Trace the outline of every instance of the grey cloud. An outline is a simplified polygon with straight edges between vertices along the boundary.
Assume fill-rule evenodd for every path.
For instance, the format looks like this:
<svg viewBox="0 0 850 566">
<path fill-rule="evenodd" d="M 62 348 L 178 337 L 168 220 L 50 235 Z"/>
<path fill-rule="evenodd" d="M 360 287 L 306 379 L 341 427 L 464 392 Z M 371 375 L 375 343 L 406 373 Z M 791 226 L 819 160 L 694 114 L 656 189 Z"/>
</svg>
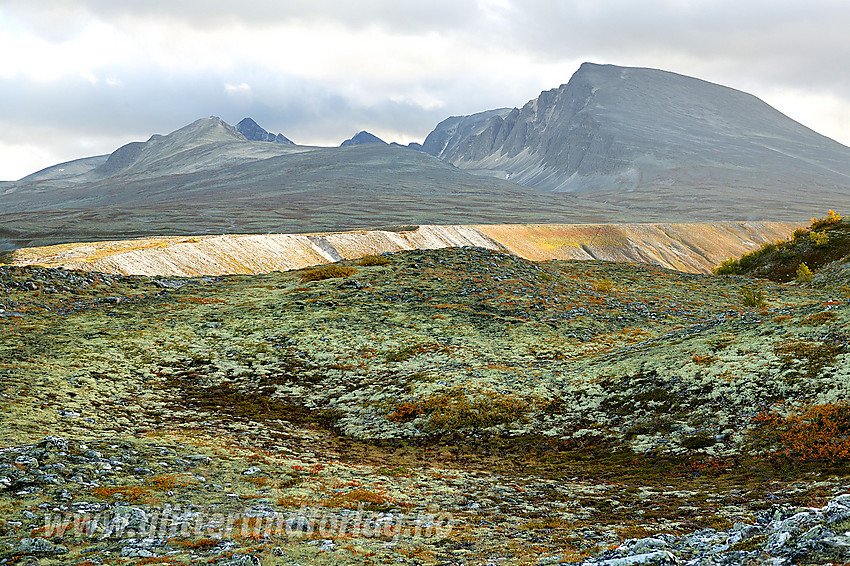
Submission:
<svg viewBox="0 0 850 566">
<path fill-rule="evenodd" d="M 567 81 L 581 60 L 662 68 L 755 92 L 786 88 L 833 94 L 850 101 L 850 47 L 844 28 L 850 17 L 850 2 L 819 0 L 803 2 L 730 1 L 694 2 L 671 1 L 513 0 L 502 4 L 452 0 L 412 2 L 393 0 L 200 1 L 150 0 L 145 2 L 106 0 L 50 1 L 0 0 L 0 9 L 50 41 L 59 42 L 78 33 L 94 20 L 121 25 L 142 18 L 149 25 L 178 23 L 200 29 L 226 29 L 233 25 L 256 26 L 259 37 L 271 24 L 294 23 L 307 29 L 324 23 L 350 29 L 377 28 L 403 35 L 450 37 L 459 47 L 451 56 L 464 64 L 454 76 L 375 78 L 353 76 L 360 94 L 355 100 L 336 77 L 317 73 L 315 78 L 276 74 L 253 60 L 238 61 L 238 68 L 175 76 L 151 64 L 128 60 L 121 69 L 96 69 L 99 76 L 115 75 L 123 83 L 117 88 L 70 78 L 49 85 L 21 80 L 0 82 L 4 126 L 19 132 L 49 131 L 54 139 L 32 138 L 31 143 L 68 146 L 75 135 L 101 139 L 146 139 L 151 133 L 166 133 L 205 115 L 217 115 L 232 123 L 250 115 L 266 129 L 282 133 L 299 143 L 322 141 L 336 144 L 363 128 L 377 133 L 398 132 L 422 139 L 436 123 L 451 114 L 465 114 L 501 106 L 520 106 L 543 90 Z M 500 49 L 515 54 L 518 65 L 495 73 L 478 67 L 478 55 Z M 442 107 L 424 109 L 393 97 L 419 91 L 445 103 Z M 522 60 L 563 69 L 563 76 L 542 78 L 522 67 Z M 250 96 L 228 96 L 224 84 L 250 84 Z M 364 69 L 393 59 L 391 51 L 362 62 Z M 282 56 L 299 56 L 298 46 L 289 46 Z M 423 40 L 422 52 L 427 55 L 430 46 Z M 15 141 L 5 132 L 2 141 Z"/>
<path fill-rule="evenodd" d="M 198 28 L 225 26 L 237 23 L 262 27 L 277 23 L 300 23 L 306 26 L 322 23 L 334 23 L 351 28 L 377 26 L 404 32 L 467 27 L 481 16 L 475 0 L 430 0 L 423 2 L 376 0 L 243 0 L 236 2 L 229 0 L 147 0 L 143 2 L 110 0 L 72 0 L 60 3 L 66 9 L 70 5 L 93 16 L 108 19 L 131 17 L 175 21 Z M 15 12 L 43 20 L 50 17 L 49 12 L 60 5 L 58 2 L 15 2 Z"/>
<path fill-rule="evenodd" d="M 0 97 L 4 102 L 2 128 L 6 139 L 13 130 L 19 140 L 29 137 L 37 139 L 40 146 L 53 149 L 57 154 L 66 153 L 75 146 L 73 139 L 123 140 L 117 145 L 104 147 L 97 153 L 112 151 L 125 142 L 147 139 L 153 133 L 168 133 L 202 116 L 216 115 L 233 124 L 245 116 L 251 116 L 266 129 L 281 132 L 298 143 L 322 141 L 335 145 L 362 129 L 385 132 L 410 132 L 422 140 L 434 125 L 444 117 L 445 110 L 439 108 L 427 111 L 409 104 L 378 98 L 368 105 L 359 104 L 332 87 L 292 78 L 279 78 L 255 87 L 253 96 L 247 101 L 226 94 L 224 84 L 233 78 L 222 76 L 186 76 L 158 77 L 150 70 L 122 76 L 122 85 L 118 90 L 101 83 L 94 85 L 80 79 L 67 79 L 46 91 L 39 82 L 20 80 L 14 82 L 0 81 Z M 68 158 L 85 156 L 79 153 Z"/>
<path fill-rule="evenodd" d="M 543 57 L 556 57 L 565 53 L 598 55 L 616 63 L 628 64 L 645 60 L 648 66 L 661 66 L 666 61 L 682 60 L 693 66 L 678 71 L 699 76 L 701 71 L 711 71 L 719 77 L 754 77 L 769 81 L 778 81 L 788 86 L 833 87 L 850 96 L 850 68 L 845 64 L 850 58 L 850 42 L 846 41 L 846 22 L 850 21 L 850 3 L 825 0 L 802 2 L 731 1 L 697 2 L 594 2 L 538 0 L 515 2 L 518 20 L 509 39 L 517 48 L 528 49 Z"/>
</svg>

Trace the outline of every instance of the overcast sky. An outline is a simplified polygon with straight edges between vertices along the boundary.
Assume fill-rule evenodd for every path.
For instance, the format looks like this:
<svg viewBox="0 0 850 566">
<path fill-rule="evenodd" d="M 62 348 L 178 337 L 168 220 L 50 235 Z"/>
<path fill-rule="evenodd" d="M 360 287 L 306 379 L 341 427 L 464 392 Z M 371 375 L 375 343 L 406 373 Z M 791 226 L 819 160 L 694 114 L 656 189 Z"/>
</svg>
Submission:
<svg viewBox="0 0 850 566">
<path fill-rule="evenodd" d="M 58 162 L 110 152 L 129 141 L 144 141 L 155 133 L 165 134 L 204 116 L 216 115 L 232 124 L 249 115 L 270 132 L 282 133 L 299 144 L 336 145 L 363 128 L 391 142 L 421 141 L 442 118 L 506 106 L 520 106 L 546 89 L 565 83 L 584 61 L 659 68 L 693 76 L 751 92 L 799 122 L 850 146 L 850 3 L 846 0 L 457 0 L 0 0 L 0 180 L 12 180 Z"/>
</svg>

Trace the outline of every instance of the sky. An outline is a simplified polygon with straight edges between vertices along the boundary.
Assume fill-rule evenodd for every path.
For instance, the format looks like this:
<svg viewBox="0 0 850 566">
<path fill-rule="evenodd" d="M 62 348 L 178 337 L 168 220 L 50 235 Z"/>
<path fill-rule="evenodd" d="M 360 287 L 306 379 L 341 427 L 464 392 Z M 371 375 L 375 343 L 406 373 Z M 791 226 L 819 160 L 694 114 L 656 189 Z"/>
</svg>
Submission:
<svg viewBox="0 0 850 566">
<path fill-rule="evenodd" d="M 306 145 L 336 145 L 363 129 L 391 142 L 421 141 L 442 118 L 502 107 L 519 107 L 543 91 L 567 82 L 583 61 L 663 69 L 708 80 L 752 93 L 800 123 L 850 146 L 850 46 L 845 25 L 850 21 L 850 3 L 846 0 L 243 0 L 0 0 L 0 180 L 14 180 L 53 164 L 112 151 L 124 144 L 171 132 L 199 118 L 214 115 L 234 125 L 248 115 L 266 129 Z"/>
</svg>

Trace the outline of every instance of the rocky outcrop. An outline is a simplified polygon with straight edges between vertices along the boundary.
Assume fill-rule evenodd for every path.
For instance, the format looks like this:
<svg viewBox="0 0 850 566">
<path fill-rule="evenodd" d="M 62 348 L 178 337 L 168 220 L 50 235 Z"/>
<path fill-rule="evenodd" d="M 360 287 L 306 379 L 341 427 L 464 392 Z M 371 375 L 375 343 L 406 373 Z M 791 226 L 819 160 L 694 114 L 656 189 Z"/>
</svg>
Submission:
<svg viewBox="0 0 850 566">
<path fill-rule="evenodd" d="M 777 505 L 759 514 L 754 523 L 736 523 L 733 528 L 725 530 L 705 529 L 677 537 L 669 534 L 639 539 L 629 539 L 614 549 L 602 553 L 598 556 L 581 562 L 582 566 L 611 566 L 696 564 L 710 566 L 749 564 L 771 564 L 779 566 L 791 564 L 835 562 L 844 563 L 850 556 L 850 539 L 847 528 L 850 517 L 850 493 L 833 498 L 824 507 L 798 508 Z M 571 561 L 558 564 L 575 564 Z"/>
<path fill-rule="evenodd" d="M 74 244 L 20 249 L 11 254 L 11 263 L 21 265 L 34 264 L 119 274 L 191 276 L 229 274 L 252 274 L 295 269 L 373 254 L 406 250 L 472 246 L 505 251 L 532 261 L 560 259 L 622 261 L 653 264 L 686 272 L 708 272 L 722 260 L 754 249 L 764 242 L 786 237 L 800 225 L 793 223 L 743 222 L 705 224 L 535 225 L 418 226 L 393 230 L 373 230 L 303 235 L 293 234 L 233 235 L 159 238 Z"/>
<path fill-rule="evenodd" d="M 262 141 L 278 143 L 288 145 L 294 145 L 294 143 L 282 134 L 273 134 L 260 127 L 251 117 L 246 117 L 236 125 L 236 129 L 249 140 L 254 141 Z"/>
</svg>

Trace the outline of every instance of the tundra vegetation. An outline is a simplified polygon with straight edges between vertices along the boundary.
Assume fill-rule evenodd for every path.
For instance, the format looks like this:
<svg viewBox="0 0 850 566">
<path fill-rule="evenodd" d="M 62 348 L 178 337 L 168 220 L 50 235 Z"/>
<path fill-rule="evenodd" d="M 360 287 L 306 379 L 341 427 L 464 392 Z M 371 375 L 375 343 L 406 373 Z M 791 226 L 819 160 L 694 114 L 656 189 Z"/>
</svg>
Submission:
<svg viewBox="0 0 850 566">
<path fill-rule="evenodd" d="M 563 261 L 533 263 L 507 254 L 474 248 L 399 252 L 298 271 L 261 275 L 183 279 L 116 276 L 33 267 L 0 266 L 0 559 L 6 563 L 81 564 L 448 564 L 599 563 L 612 553 L 638 552 L 647 544 L 665 544 L 683 560 L 698 552 L 672 542 L 698 530 L 718 542 L 716 555 L 740 564 L 793 547 L 800 563 L 822 563 L 821 546 L 786 538 L 778 551 L 766 525 L 803 507 L 819 507 L 850 490 L 850 377 L 848 282 L 838 247 L 848 245 L 846 224 L 834 213 L 784 243 L 720 266 L 724 276 L 684 274 L 643 264 Z M 203 516 L 240 514 L 232 537 L 204 528 L 172 536 L 86 536 L 78 530 L 47 528 L 44 513 L 123 516 L 134 529 L 167 507 Z M 395 529 L 425 516 L 432 535 L 437 515 L 451 516 L 451 528 L 433 537 Z M 843 537 L 840 520 L 831 527 L 802 541 Z M 373 530 L 340 532 L 360 512 Z M 796 269 L 805 261 L 814 274 L 806 286 L 795 282 Z M 299 536 L 287 536 L 276 517 L 285 517 Z M 808 235 L 813 231 L 829 235 L 820 245 Z"/>
</svg>

